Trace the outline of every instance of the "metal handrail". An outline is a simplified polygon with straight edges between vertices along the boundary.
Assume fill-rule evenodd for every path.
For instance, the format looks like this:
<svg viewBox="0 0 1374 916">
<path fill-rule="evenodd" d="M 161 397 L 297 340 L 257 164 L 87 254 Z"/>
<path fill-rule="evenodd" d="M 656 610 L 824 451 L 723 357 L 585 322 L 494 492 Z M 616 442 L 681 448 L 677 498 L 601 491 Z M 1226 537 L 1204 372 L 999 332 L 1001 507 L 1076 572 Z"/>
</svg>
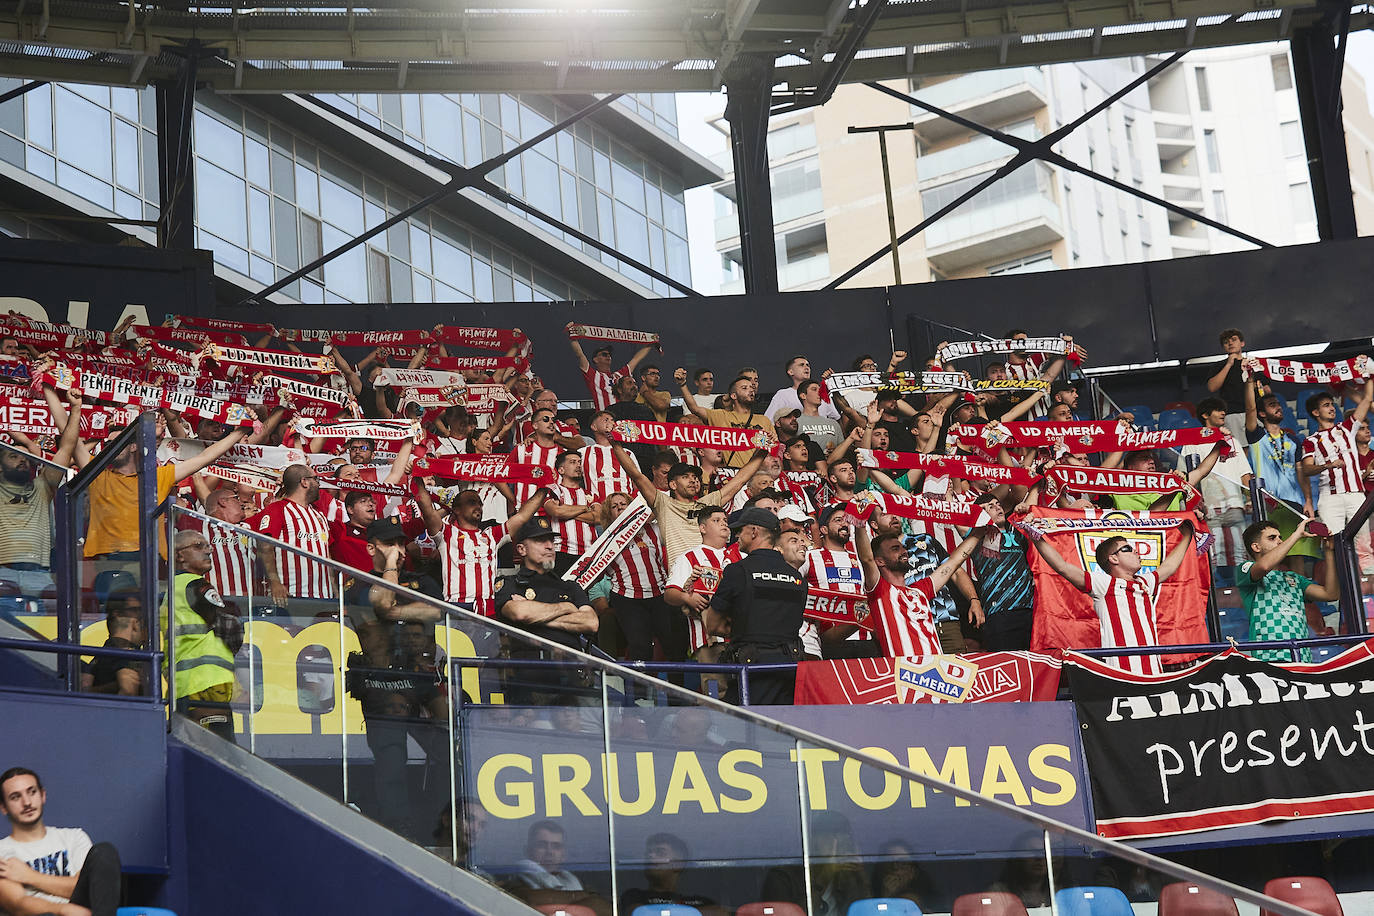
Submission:
<svg viewBox="0 0 1374 916">
<path fill-rule="evenodd" d="M 1231 896 L 1260 906 L 1279 916 L 1311 916 L 1306 911 L 1239 885 L 1203 873 L 1035 812 L 935 777 L 896 762 L 885 760 L 832 738 L 758 713 L 751 707 L 734 706 L 618 664 L 544 638 L 494 618 L 487 618 L 461 607 L 432 598 L 325 557 L 321 557 L 249 529 L 239 529 L 243 535 L 348 574 L 357 580 L 386 587 L 418 602 L 425 603 L 530 644 L 554 650 L 581 665 L 634 680 L 647 687 L 676 696 L 686 705 L 702 706 L 773 731 L 801 744 L 829 750 L 878 770 L 948 794 L 1020 822 L 1032 824 L 1047 835 L 1054 833 L 1069 841 L 1106 852 L 1131 863 L 1180 879 L 1219 889 Z M 215 523 L 219 521 L 196 511 L 173 507 L 168 519 L 171 525 L 179 513 Z"/>
</svg>

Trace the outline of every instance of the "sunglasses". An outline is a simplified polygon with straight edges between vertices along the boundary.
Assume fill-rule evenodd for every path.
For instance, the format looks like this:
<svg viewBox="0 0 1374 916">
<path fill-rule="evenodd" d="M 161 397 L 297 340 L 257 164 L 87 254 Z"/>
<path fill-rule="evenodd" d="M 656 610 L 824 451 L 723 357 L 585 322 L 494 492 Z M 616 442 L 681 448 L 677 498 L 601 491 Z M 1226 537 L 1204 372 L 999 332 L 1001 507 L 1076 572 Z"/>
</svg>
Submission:
<svg viewBox="0 0 1374 916">
<path fill-rule="evenodd" d="M 1134 553 L 1134 548 L 1130 545 L 1125 545 L 1113 551 L 1113 555 L 1125 552 L 1129 552 Z"/>
</svg>

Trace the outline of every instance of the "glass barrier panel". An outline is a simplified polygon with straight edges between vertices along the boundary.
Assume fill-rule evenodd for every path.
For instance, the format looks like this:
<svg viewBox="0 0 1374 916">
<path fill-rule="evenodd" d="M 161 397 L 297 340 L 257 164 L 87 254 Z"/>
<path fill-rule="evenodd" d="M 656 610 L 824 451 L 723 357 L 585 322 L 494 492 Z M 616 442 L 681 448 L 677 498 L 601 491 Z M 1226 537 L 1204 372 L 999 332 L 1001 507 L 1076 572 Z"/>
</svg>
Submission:
<svg viewBox="0 0 1374 916">
<path fill-rule="evenodd" d="M 59 633 L 58 602 L 54 573 L 55 497 L 65 476 L 61 470 L 8 443 L 0 443 L 0 638 L 45 641 L 55 639 Z M 6 650 L 2 653 L 5 663 L 4 679 L 7 685 L 49 690 L 79 685 L 80 661 L 74 656 Z"/>
<path fill-rule="evenodd" d="M 791 882 L 802 869 L 804 848 L 798 744 L 790 735 L 722 709 L 695 694 L 653 689 L 656 682 L 619 684 L 608 676 L 608 749 L 593 800 L 608 811 L 614 846 L 616 897 L 622 915 L 642 905 L 675 903 L 693 906 L 708 914 L 731 913 L 739 904 L 763 899 L 770 883 Z"/>
</svg>

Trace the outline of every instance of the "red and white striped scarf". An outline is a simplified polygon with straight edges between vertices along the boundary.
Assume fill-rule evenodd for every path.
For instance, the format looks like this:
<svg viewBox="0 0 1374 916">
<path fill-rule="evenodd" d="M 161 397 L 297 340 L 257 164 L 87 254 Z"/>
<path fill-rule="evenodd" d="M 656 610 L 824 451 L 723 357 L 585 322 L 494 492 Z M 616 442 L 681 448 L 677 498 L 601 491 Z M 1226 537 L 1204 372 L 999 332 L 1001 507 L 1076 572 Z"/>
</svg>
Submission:
<svg viewBox="0 0 1374 916">
<path fill-rule="evenodd" d="M 973 356 L 992 354 L 1014 354 L 1041 353 L 1063 355 L 1071 362 L 1079 363 L 1086 358 L 1086 352 L 1079 344 L 1067 342 L 1061 337 L 1030 337 L 1021 339 L 974 340 L 948 343 L 937 351 L 935 359 L 942 364 Z"/>
<path fill-rule="evenodd" d="M 489 453 L 435 457 L 426 456 L 415 460 L 412 466 L 412 473 L 420 478 L 432 476 L 446 479 L 494 483 L 498 482 L 521 483 L 537 486 L 555 483 L 553 470 L 541 465 L 514 462 L 512 455 Z"/>
<path fill-rule="evenodd" d="M 994 463 L 986 463 L 964 458 L 921 453 L 903 453 L 859 448 L 855 450 L 862 467 L 895 470 L 919 469 L 934 475 L 1029 487 L 1034 485 L 1040 478 L 1025 468 Z"/>
<path fill-rule="evenodd" d="M 625 329 L 569 323 L 566 328 L 570 340 L 588 339 L 630 343 L 653 346 L 661 350 L 660 335 L 656 333 Z"/>
<path fill-rule="evenodd" d="M 201 356 L 223 365 L 242 365 L 266 371 L 289 372 L 316 375 L 327 375 L 340 371 L 329 356 L 239 347 L 229 347 L 212 344 L 201 350 Z"/>
<path fill-rule="evenodd" d="M 1201 500 L 1201 493 L 1176 472 L 1153 472 L 1058 465 L 1048 470 L 1045 476 L 1047 493 L 1051 499 L 1057 499 L 1062 488 L 1077 494 L 1110 495 L 1143 493 L 1168 495 L 1179 494 L 1185 497 L 1185 509 L 1193 511 Z"/>
<path fill-rule="evenodd" d="M 1243 363 L 1246 380 L 1261 375 L 1274 380 L 1306 384 L 1328 384 L 1368 378 L 1372 373 L 1366 357 L 1362 355 L 1354 358 L 1325 363 L 1315 363 L 1284 359 L 1248 358 Z"/>
</svg>

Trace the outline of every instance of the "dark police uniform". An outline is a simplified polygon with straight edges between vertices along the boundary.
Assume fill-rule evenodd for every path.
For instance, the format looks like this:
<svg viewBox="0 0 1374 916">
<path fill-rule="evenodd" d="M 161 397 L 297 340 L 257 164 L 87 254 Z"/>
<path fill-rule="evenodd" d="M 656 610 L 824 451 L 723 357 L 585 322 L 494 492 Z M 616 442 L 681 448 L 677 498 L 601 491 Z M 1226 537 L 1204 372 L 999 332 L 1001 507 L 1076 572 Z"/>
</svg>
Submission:
<svg viewBox="0 0 1374 916">
<path fill-rule="evenodd" d="M 766 548 L 751 552 L 744 560 L 725 566 L 720 584 L 711 601 L 712 608 L 732 620 L 729 653 L 738 663 L 758 663 L 797 662 L 803 654 L 799 634 L 807 597 L 806 579 L 787 563 L 776 549 Z M 789 705 L 793 702 L 795 671 L 750 676 L 750 705 Z"/>
<path fill-rule="evenodd" d="M 562 579 L 550 573 L 531 570 L 521 565 L 513 575 L 498 580 L 495 600 L 496 616 L 506 623 L 570 648 L 585 651 L 588 642 L 584 635 L 542 625 L 520 623 L 505 616 L 504 607 L 514 598 L 553 604 L 570 602 L 579 607 L 590 606 L 591 602 L 585 590 L 574 581 Z M 513 667 L 509 675 L 522 686 L 509 685 L 508 694 L 517 702 L 563 705 L 577 705 L 582 702 L 576 694 L 578 688 L 590 688 L 594 682 L 587 670 L 573 666 L 568 668 L 538 669 Z M 545 649 L 511 637 L 507 652 L 512 659 L 549 659 L 559 656 L 554 650 Z M 548 518 L 538 517 L 525 524 L 517 534 L 517 542 L 534 537 L 553 536 Z"/>
</svg>

